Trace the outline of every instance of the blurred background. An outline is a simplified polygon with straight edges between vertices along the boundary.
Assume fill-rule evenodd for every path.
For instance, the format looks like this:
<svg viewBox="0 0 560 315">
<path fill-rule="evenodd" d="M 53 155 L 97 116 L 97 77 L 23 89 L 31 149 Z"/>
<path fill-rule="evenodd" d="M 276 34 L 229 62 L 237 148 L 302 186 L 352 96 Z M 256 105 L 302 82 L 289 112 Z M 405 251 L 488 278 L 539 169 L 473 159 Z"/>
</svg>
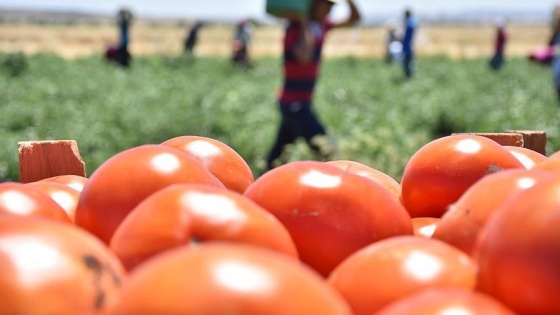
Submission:
<svg viewBox="0 0 560 315">
<path fill-rule="evenodd" d="M 26 53 L 52 52 L 68 58 L 86 56 L 97 52 L 114 39 L 113 20 L 118 8 L 127 7 L 136 15 L 136 26 L 132 31 L 131 49 L 136 55 L 151 54 L 178 54 L 182 49 L 182 42 L 176 38 L 185 37 L 185 28 L 199 19 L 214 23 L 202 30 L 197 52 L 202 55 L 225 55 L 230 53 L 232 33 L 228 25 L 243 19 L 250 19 L 260 27 L 256 28 L 252 43 L 252 54 L 257 57 L 279 54 L 282 32 L 277 26 L 282 22 L 265 13 L 265 0 L 237 0 L 233 6 L 230 0 L 206 0 L 115 1 L 105 0 L 81 2 L 67 0 L 57 1 L 33 0 L 0 0 L 0 51 L 22 51 Z M 487 56 L 492 50 L 494 23 L 497 17 L 504 17 L 512 30 L 508 46 L 508 54 L 514 56 L 525 55 L 530 50 L 546 41 L 550 31 L 549 25 L 555 1 L 551 0 L 527 1 L 523 0 L 421 0 L 411 1 L 401 0 L 387 1 L 355 0 L 363 15 L 360 27 L 334 34 L 328 43 L 325 52 L 326 56 L 352 55 L 362 57 L 381 56 L 386 51 L 383 45 L 386 35 L 385 28 L 390 24 L 400 23 L 401 12 L 406 8 L 412 8 L 423 25 L 417 37 L 417 50 L 419 55 L 445 54 L 457 58 Z M 344 16 L 348 9 L 345 2 L 341 1 L 332 14 L 334 19 Z M 20 24 L 33 23 L 26 28 Z M 64 27 L 72 24 L 72 29 Z"/>
</svg>

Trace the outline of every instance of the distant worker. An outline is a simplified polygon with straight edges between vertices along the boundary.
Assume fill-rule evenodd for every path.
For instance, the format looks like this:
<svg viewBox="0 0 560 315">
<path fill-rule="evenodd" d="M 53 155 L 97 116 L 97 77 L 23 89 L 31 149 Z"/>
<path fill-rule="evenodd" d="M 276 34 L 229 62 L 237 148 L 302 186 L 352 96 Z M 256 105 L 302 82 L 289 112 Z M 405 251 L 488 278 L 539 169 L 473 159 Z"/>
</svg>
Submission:
<svg viewBox="0 0 560 315">
<path fill-rule="evenodd" d="M 552 46 L 554 45 L 554 41 L 559 34 L 560 34 L 560 30 L 558 26 L 560 23 L 560 4 L 556 4 L 558 5 L 555 5 L 552 12 L 551 23 L 551 31 L 552 29 L 551 36 L 549 41 L 549 45 Z"/>
<path fill-rule="evenodd" d="M 330 159 L 336 151 L 336 146 L 333 140 L 327 134 L 326 130 L 312 109 L 312 101 L 321 63 L 321 53 L 326 34 L 332 28 L 352 25 L 360 19 L 360 13 L 352 0 L 348 0 L 350 11 L 349 17 L 342 21 L 336 23 L 329 20 L 328 15 L 337 0 L 313 0 L 309 16 L 302 15 L 291 20 L 286 29 L 283 45 L 283 59 L 284 79 L 283 86 L 279 94 L 279 103 L 278 107 L 281 114 L 281 120 L 274 143 L 267 157 L 267 168 L 271 169 L 285 162 L 280 160 L 286 146 L 293 143 L 299 138 L 303 138 L 314 152 L 322 159 Z"/>
<path fill-rule="evenodd" d="M 248 46 L 252 37 L 254 30 L 253 26 L 251 22 L 247 20 L 243 20 L 235 26 L 233 45 L 232 61 L 237 65 L 247 68 L 251 67 L 248 55 Z"/>
<path fill-rule="evenodd" d="M 184 44 L 184 50 L 186 53 L 193 54 L 194 52 L 195 47 L 198 41 L 198 36 L 200 29 L 204 26 L 204 22 L 198 21 L 192 25 L 188 31 L 187 36 L 185 39 Z"/>
<path fill-rule="evenodd" d="M 404 33 L 402 41 L 403 57 L 403 61 L 404 73 L 407 78 L 412 78 L 414 74 L 414 38 L 417 25 L 416 21 L 414 18 L 410 9 L 406 9 L 404 16 Z"/>
<path fill-rule="evenodd" d="M 128 9 L 124 8 L 118 11 L 117 18 L 117 22 L 119 30 L 119 40 L 116 51 L 116 56 L 115 61 L 119 64 L 124 67 L 129 67 L 132 57 L 129 50 L 130 37 L 129 32 L 130 26 L 132 22 L 133 18 L 132 13 Z"/>
<path fill-rule="evenodd" d="M 495 70 L 499 70 L 502 66 L 504 62 L 504 53 L 507 40 L 507 34 L 505 28 L 505 19 L 500 17 L 496 22 L 496 30 L 497 30 L 496 34 L 495 43 L 494 47 L 495 47 L 494 53 L 492 58 L 490 61 L 490 67 Z"/>
<path fill-rule="evenodd" d="M 391 63 L 394 61 L 400 61 L 402 58 L 402 44 L 400 40 L 400 36 L 398 31 L 393 20 L 388 25 L 387 32 L 387 36 L 385 46 L 386 44 L 386 62 Z"/>
<path fill-rule="evenodd" d="M 560 40 L 559 35 L 560 31 L 557 26 L 560 16 L 560 5 L 556 5 L 553 10 L 552 14 L 551 23 L 551 33 L 545 46 L 538 48 L 530 53 L 528 56 L 529 60 L 536 62 L 543 65 L 551 65 L 554 58 L 555 52 L 555 46 Z"/>
<path fill-rule="evenodd" d="M 551 67 L 552 71 L 553 81 L 559 101 L 560 99 L 560 38 L 560 5 L 556 5 L 553 12 L 552 25 L 552 36 L 549 44 L 554 47 L 554 51 L 551 63 Z"/>
</svg>

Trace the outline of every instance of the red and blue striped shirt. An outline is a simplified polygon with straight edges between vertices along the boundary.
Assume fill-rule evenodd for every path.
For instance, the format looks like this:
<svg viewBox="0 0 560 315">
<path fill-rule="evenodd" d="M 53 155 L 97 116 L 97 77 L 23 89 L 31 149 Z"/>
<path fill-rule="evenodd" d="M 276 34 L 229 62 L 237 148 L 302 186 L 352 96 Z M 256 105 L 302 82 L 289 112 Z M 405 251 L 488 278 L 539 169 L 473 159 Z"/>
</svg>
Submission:
<svg viewBox="0 0 560 315">
<path fill-rule="evenodd" d="M 293 52 L 295 46 L 300 38 L 301 26 L 293 22 L 289 24 L 286 30 L 284 41 L 283 63 L 284 73 L 284 82 L 279 97 L 280 104 L 288 104 L 296 102 L 311 102 L 319 72 L 322 49 L 326 33 L 330 30 L 331 26 L 330 22 L 326 21 L 323 24 L 315 22 L 311 22 L 311 26 L 314 36 L 314 47 L 312 60 L 306 63 L 298 61 Z"/>
</svg>

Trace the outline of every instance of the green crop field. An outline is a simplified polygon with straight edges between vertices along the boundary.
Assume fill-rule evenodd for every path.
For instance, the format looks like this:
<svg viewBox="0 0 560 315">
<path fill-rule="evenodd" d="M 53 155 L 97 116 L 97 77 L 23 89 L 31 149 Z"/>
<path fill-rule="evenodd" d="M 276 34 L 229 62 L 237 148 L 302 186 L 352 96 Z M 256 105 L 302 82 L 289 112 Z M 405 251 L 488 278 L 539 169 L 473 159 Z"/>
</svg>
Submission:
<svg viewBox="0 0 560 315">
<path fill-rule="evenodd" d="M 280 61 L 273 58 L 257 60 L 255 68 L 248 71 L 233 67 L 226 58 L 176 58 L 157 56 L 137 58 L 130 70 L 119 69 L 98 57 L 70 60 L 48 55 L 25 56 L 0 53 L 0 181 L 17 181 L 19 177 L 17 141 L 64 139 L 73 139 L 77 141 L 89 175 L 103 162 L 116 153 L 138 145 L 158 143 L 180 135 L 198 135 L 214 138 L 228 144 L 244 158 L 257 176 L 262 173 L 263 159 L 273 140 L 279 118 L 275 97 L 281 81 Z M 549 68 L 532 63 L 522 58 L 509 60 L 501 72 L 492 72 L 484 59 L 456 60 L 435 56 L 418 60 L 416 79 L 403 82 L 399 64 L 388 65 L 379 59 L 338 58 L 325 60 L 314 104 L 317 112 L 339 144 L 339 159 L 349 159 L 367 164 L 390 175 L 399 181 L 405 164 L 415 151 L 434 138 L 456 132 L 499 132 L 510 129 L 543 130 L 548 134 L 548 154 L 559 150 L 560 106 L 555 96 Z M 303 142 L 294 145 L 288 153 L 287 160 L 314 159 Z"/>
</svg>

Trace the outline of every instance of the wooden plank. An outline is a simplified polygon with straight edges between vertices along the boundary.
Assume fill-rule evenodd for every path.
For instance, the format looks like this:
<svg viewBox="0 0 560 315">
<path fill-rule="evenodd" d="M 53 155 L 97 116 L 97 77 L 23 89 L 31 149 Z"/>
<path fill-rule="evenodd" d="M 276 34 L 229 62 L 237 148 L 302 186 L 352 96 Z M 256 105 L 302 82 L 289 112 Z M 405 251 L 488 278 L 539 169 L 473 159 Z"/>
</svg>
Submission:
<svg viewBox="0 0 560 315">
<path fill-rule="evenodd" d="M 18 142 L 18 146 L 20 173 L 20 182 L 25 183 L 32 182 L 55 176 L 64 175 L 76 175 L 86 177 L 86 173 L 85 164 L 80 156 L 77 143 L 73 140 L 54 140 L 52 141 L 24 141 Z"/>
<path fill-rule="evenodd" d="M 547 135 L 545 131 L 531 130 L 506 130 L 506 132 L 517 133 L 521 134 L 523 137 L 523 143 L 524 141 L 523 147 L 527 148 L 542 154 L 546 156 L 546 151 Z"/>
<path fill-rule="evenodd" d="M 524 143 L 524 139 L 523 135 L 519 133 L 507 132 L 500 132 L 498 133 L 454 133 L 454 135 L 461 134 L 466 134 L 482 136 L 493 140 L 503 146 L 510 146 L 523 147 Z"/>
</svg>

